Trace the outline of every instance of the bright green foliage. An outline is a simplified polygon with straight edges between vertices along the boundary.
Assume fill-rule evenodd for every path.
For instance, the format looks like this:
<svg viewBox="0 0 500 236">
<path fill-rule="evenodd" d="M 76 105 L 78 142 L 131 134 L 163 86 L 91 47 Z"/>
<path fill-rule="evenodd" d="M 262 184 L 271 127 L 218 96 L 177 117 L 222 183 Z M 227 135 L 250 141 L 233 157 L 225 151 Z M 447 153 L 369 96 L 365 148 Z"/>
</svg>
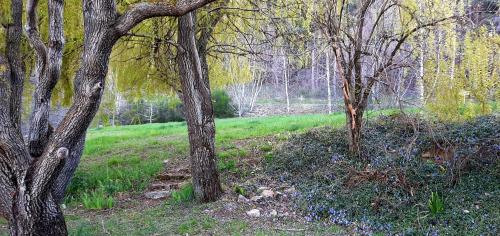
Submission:
<svg viewBox="0 0 500 236">
<path fill-rule="evenodd" d="M 500 51 L 500 47 L 496 42 L 500 41 L 500 36 L 489 32 L 484 27 L 475 32 L 466 33 L 464 59 L 460 66 L 461 72 L 460 76 L 463 84 L 464 84 L 464 95 L 468 94 L 479 103 L 480 107 L 479 113 L 473 112 L 470 116 L 487 114 L 491 112 L 491 108 L 489 102 L 493 100 L 496 94 L 500 85 L 500 60 L 498 52 Z"/>
<path fill-rule="evenodd" d="M 431 194 L 430 198 L 428 202 L 428 206 L 429 210 L 432 215 L 436 215 L 440 213 L 444 212 L 444 202 L 441 196 L 436 192 L 431 192 Z"/>
<path fill-rule="evenodd" d="M 88 193 L 84 193 L 81 200 L 85 208 L 93 210 L 99 210 L 112 208 L 114 204 L 114 200 L 113 197 L 107 195 L 107 194 L 103 189 L 99 189 L 95 191 L 94 191 L 89 194 Z"/>
</svg>

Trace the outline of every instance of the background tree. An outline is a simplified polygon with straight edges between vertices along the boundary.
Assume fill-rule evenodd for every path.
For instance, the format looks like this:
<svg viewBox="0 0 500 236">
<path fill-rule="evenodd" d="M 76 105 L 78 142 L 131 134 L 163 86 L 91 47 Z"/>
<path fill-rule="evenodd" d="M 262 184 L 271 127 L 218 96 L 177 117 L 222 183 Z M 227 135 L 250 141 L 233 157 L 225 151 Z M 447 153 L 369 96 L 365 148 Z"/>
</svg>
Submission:
<svg viewBox="0 0 500 236">
<path fill-rule="evenodd" d="M 369 98 L 375 83 L 390 71 L 401 66 L 395 59 L 409 37 L 420 29 L 435 25 L 447 18 L 436 20 L 431 19 L 426 22 L 417 18 L 415 12 L 419 9 L 414 5 L 404 5 L 401 1 L 383 0 L 371 0 L 369 1 L 334 1 L 328 5 L 325 1 L 322 5 L 329 6 L 318 12 L 318 23 L 329 40 L 329 44 L 333 49 L 338 75 L 343 83 L 343 95 L 348 127 L 349 143 L 350 150 L 356 157 L 360 155 L 361 132 L 363 115 L 367 107 Z"/>
</svg>

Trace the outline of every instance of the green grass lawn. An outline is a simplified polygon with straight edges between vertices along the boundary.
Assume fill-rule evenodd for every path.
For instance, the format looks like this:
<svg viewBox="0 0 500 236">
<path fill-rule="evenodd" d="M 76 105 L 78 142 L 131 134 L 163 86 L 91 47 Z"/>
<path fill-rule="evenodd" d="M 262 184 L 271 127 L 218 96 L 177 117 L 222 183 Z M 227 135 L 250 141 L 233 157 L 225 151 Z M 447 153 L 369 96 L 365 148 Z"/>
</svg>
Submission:
<svg viewBox="0 0 500 236">
<path fill-rule="evenodd" d="M 188 147 L 187 127 L 185 122 L 175 122 L 163 124 L 153 124 L 92 129 L 88 133 L 84 154 L 80 165 L 69 189 L 67 203 L 81 203 L 83 194 L 92 195 L 94 191 L 102 192 L 110 196 L 118 192 L 135 191 L 142 191 L 154 176 L 163 169 L 162 161 L 175 156 L 188 156 Z M 216 144 L 218 149 L 231 146 L 233 141 L 238 140 L 270 136 L 283 136 L 291 132 L 300 132 L 313 127 L 330 125 L 339 126 L 345 123 L 345 114 L 339 113 L 330 115 L 310 115 L 282 116 L 259 118 L 243 118 L 221 119 L 216 120 Z"/>
<path fill-rule="evenodd" d="M 189 149 L 186 122 L 173 122 L 172 123 L 98 128 L 88 130 L 84 155 L 68 190 L 66 204 L 72 209 L 76 207 L 81 210 L 72 210 L 65 215 L 71 235 L 97 235 L 110 233 L 114 235 L 150 235 L 156 232 L 166 232 L 171 229 L 172 234 L 194 234 L 202 232 L 218 232 L 224 235 L 254 234 L 271 235 L 280 235 L 284 233 L 270 231 L 254 232 L 255 226 L 250 226 L 246 220 L 234 220 L 219 222 L 203 218 L 204 205 L 195 205 L 188 207 L 175 206 L 168 204 L 140 209 L 126 209 L 122 207 L 113 207 L 105 212 L 88 210 L 81 211 L 82 207 L 92 210 L 93 206 L 87 206 L 83 201 L 104 202 L 105 208 L 113 205 L 106 204 L 117 197 L 117 193 L 142 193 L 154 177 L 164 169 L 163 161 L 170 158 L 187 158 Z M 245 156 L 246 150 L 234 150 L 234 143 L 238 141 L 272 136 L 277 140 L 285 140 L 293 133 L 300 133 L 314 127 L 327 126 L 340 127 L 345 124 L 345 113 L 281 116 L 254 118 L 216 119 L 216 146 L 221 159 L 231 155 Z M 326 232 L 338 230 L 311 225 L 313 232 Z M 269 143 L 258 144 L 263 151 L 268 149 Z M 383 112 L 369 112 L 368 117 L 377 116 Z"/>
</svg>

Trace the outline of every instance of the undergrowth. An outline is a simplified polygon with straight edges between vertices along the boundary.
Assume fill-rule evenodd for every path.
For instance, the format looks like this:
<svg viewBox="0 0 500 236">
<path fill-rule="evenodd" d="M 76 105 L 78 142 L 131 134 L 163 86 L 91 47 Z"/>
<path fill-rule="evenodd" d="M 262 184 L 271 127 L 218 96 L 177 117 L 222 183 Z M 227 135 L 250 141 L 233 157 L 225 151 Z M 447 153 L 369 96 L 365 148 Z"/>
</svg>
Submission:
<svg viewBox="0 0 500 236">
<path fill-rule="evenodd" d="M 349 156 L 345 129 L 318 128 L 294 136 L 276 150 L 270 158 L 266 158 L 266 170 L 279 179 L 295 185 L 301 193 L 297 199 L 297 204 L 305 213 L 309 221 L 322 220 L 329 220 L 337 224 L 354 226 L 363 233 L 381 232 L 385 234 L 402 233 L 406 235 L 435 234 L 469 235 L 486 234 L 497 235 L 500 222 L 500 175 L 499 171 L 500 141 L 500 120 L 498 116 L 483 117 L 463 123 L 438 124 L 416 116 L 390 115 L 365 123 L 361 157 L 356 158 Z M 429 208 L 429 202 L 433 192 L 439 192 L 439 199 L 434 195 L 433 210 Z M 431 214 L 434 209 L 437 214 Z"/>
</svg>

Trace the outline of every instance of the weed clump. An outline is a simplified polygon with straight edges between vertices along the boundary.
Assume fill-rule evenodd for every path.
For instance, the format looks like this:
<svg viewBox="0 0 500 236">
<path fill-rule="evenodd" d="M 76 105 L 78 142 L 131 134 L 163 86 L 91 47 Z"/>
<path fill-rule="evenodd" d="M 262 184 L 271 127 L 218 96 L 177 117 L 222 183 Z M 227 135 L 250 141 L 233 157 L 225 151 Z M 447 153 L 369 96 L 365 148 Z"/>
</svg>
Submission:
<svg viewBox="0 0 500 236">
<path fill-rule="evenodd" d="M 499 197 L 500 187 L 499 159 L 500 155 L 500 120 L 498 116 L 481 117 L 464 123 L 453 123 L 439 124 L 416 116 L 395 115 L 381 117 L 368 122 L 364 127 L 361 158 L 355 158 L 349 155 L 345 129 L 318 128 L 294 136 L 273 152 L 273 158 L 266 161 L 266 170 L 281 180 L 293 184 L 301 193 L 296 202 L 307 216 L 308 220 L 327 220 L 342 225 L 354 225 L 364 233 L 382 232 L 392 234 L 425 234 L 432 232 L 447 234 L 465 234 L 498 233 L 497 227 L 500 223 Z M 429 199 L 433 192 L 439 192 L 439 196 Z"/>
</svg>

